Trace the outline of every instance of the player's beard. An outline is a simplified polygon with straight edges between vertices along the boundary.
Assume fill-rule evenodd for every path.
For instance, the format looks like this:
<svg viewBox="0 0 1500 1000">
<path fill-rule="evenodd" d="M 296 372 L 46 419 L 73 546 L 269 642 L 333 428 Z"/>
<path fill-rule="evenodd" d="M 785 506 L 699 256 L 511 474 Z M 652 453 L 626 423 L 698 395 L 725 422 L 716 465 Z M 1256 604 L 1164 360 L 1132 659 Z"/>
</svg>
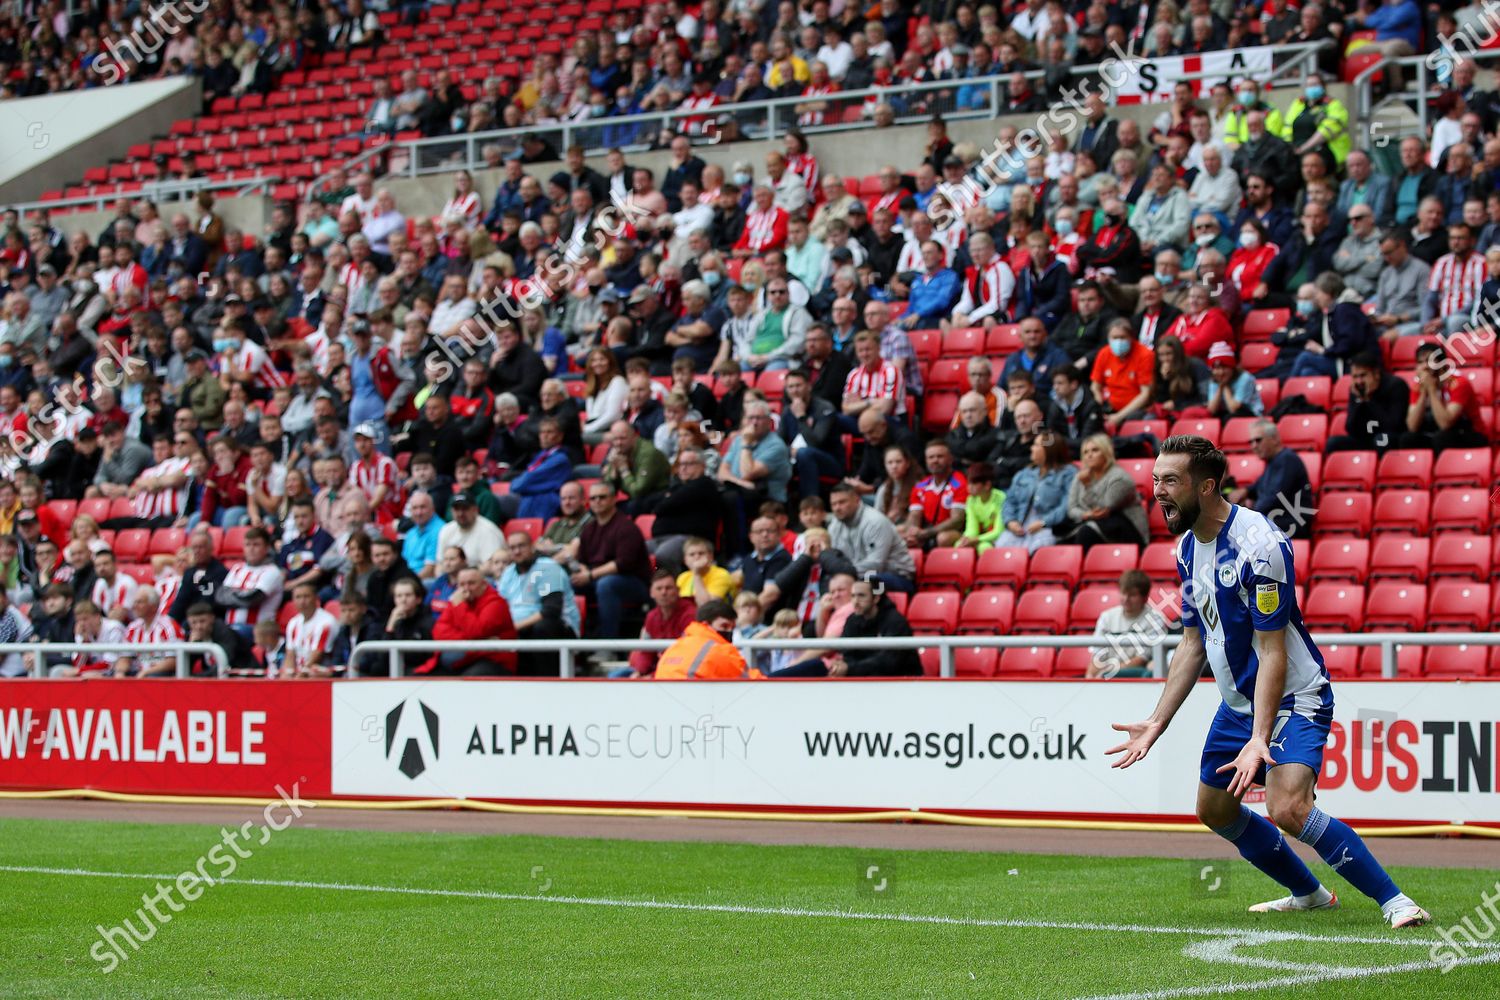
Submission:
<svg viewBox="0 0 1500 1000">
<path fill-rule="evenodd" d="M 1175 535 L 1182 535 L 1191 529 L 1198 519 L 1201 513 L 1201 505 L 1195 497 L 1181 505 L 1175 504 L 1162 506 L 1163 516 L 1168 530 Z"/>
</svg>

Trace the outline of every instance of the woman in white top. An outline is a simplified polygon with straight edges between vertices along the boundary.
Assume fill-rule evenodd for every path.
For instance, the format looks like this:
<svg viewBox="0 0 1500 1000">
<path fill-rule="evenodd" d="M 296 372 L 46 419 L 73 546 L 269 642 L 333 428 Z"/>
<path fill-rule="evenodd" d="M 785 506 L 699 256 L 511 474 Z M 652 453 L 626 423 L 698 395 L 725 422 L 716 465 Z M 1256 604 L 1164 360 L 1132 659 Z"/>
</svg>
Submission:
<svg viewBox="0 0 1500 1000">
<path fill-rule="evenodd" d="M 589 444 L 600 444 L 612 424 L 624 413 L 628 391 L 627 382 L 621 373 L 614 354 L 607 349 L 600 347 L 591 351 L 587 357 L 585 383 L 587 391 L 585 399 L 585 420 L 582 439 Z"/>
<path fill-rule="evenodd" d="M 465 170 L 459 170 L 454 176 L 454 192 L 443 208 L 441 217 L 445 219 L 455 217 L 463 219 L 465 229 L 472 230 L 478 227 L 481 217 L 482 200 L 474 188 L 472 176 Z"/>
</svg>

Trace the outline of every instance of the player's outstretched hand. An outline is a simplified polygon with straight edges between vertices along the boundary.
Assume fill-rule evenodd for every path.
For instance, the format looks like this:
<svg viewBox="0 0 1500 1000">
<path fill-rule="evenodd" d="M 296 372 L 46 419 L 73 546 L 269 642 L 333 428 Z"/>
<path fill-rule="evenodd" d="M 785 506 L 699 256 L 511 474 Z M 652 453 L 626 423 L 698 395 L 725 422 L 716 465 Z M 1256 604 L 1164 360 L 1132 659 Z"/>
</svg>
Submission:
<svg viewBox="0 0 1500 1000">
<path fill-rule="evenodd" d="M 1216 774 L 1232 770 L 1234 775 L 1227 790 L 1232 796 L 1239 797 L 1251 788 L 1263 764 L 1268 768 L 1275 765 L 1266 742 L 1258 738 L 1252 738 L 1245 745 L 1234 761 L 1218 768 Z"/>
<path fill-rule="evenodd" d="M 1125 725 L 1112 723 L 1112 729 L 1129 734 L 1129 740 L 1106 751 L 1107 756 L 1124 752 L 1124 756 L 1113 762 L 1111 768 L 1122 769 L 1127 768 L 1145 757 L 1152 746 L 1164 730 L 1164 725 L 1153 720 Z"/>
</svg>

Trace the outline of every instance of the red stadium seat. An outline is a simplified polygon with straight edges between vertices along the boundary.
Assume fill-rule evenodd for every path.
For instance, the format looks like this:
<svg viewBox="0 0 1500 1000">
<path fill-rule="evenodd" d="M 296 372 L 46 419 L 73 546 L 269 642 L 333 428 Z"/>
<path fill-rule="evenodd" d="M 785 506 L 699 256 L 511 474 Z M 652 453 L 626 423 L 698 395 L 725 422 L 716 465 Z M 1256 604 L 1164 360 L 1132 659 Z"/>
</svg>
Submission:
<svg viewBox="0 0 1500 1000">
<path fill-rule="evenodd" d="M 186 530 L 178 528 L 157 529 L 151 533 L 150 541 L 148 547 L 148 555 L 173 555 L 186 544 Z"/>
<path fill-rule="evenodd" d="M 1495 398 L 1495 384 L 1494 373 L 1491 368 L 1464 368 L 1457 372 L 1459 376 L 1467 379 L 1472 385 L 1479 400 L 1483 404 L 1487 403 Z"/>
<path fill-rule="evenodd" d="M 1304 620 L 1310 630 L 1329 629 L 1356 633 L 1362 629 L 1364 618 L 1365 590 L 1360 586 L 1344 583 L 1318 583 L 1313 585 L 1303 609 Z"/>
<path fill-rule="evenodd" d="M 1487 671 L 1487 664 L 1493 647 L 1467 644 L 1455 646 L 1433 646 L 1426 649 L 1422 674 L 1427 678 L 1438 680 L 1476 678 L 1484 677 Z"/>
<path fill-rule="evenodd" d="M 1401 678 L 1415 678 L 1421 675 L 1424 656 L 1424 647 L 1415 644 L 1398 646 L 1396 652 L 1397 676 Z M 1379 678 L 1383 675 L 1382 650 L 1379 646 L 1364 647 L 1361 655 L 1360 676 L 1368 678 Z"/>
<path fill-rule="evenodd" d="M 1372 492 L 1375 486 L 1378 457 L 1375 451 L 1348 451 L 1329 454 L 1324 462 L 1322 487 L 1324 491 L 1337 491 L 1354 490 L 1364 492 Z"/>
<path fill-rule="evenodd" d="M 1205 438 L 1217 446 L 1219 443 L 1223 427 L 1217 418 L 1207 418 L 1205 419 L 1180 419 L 1171 425 L 1169 432 L 1169 436 L 1186 435 L 1192 435 Z"/>
<path fill-rule="evenodd" d="M 1433 541 L 1428 575 L 1433 578 L 1454 576 L 1479 581 L 1487 580 L 1490 575 L 1492 560 L 1491 543 L 1488 538 L 1475 534 L 1449 532 L 1438 535 Z"/>
<path fill-rule="evenodd" d="M 952 651 L 956 676 L 977 677 L 993 677 L 997 676 L 1000 652 L 997 647 L 957 647 Z"/>
<path fill-rule="evenodd" d="M 1432 531 L 1456 530 L 1479 532 L 1488 532 L 1491 520 L 1491 504 L 1489 495 L 1486 491 L 1470 488 L 1449 488 L 1436 491 L 1432 505 Z"/>
<path fill-rule="evenodd" d="M 276 621 L 278 626 L 284 633 L 293 616 L 294 618 L 298 613 L 296 605 L 288 600 L 278 611 Z"/>
<path fill-rule="evenodd" d="M 1054 666 L 1054 676 L 1062 678 L 1080 678 L 1085 677 L 1092 660 L 1092 650 L 1087 647 L 1065 647 L 1057 650 Z"/>
<path fill-rule="evenodd" d="M 222 541 L 218 547 L 219 557 L 225 562 L 242 560 L 244 556 L 244 539 L 249 530 L 248 526 L 241 526 L 225 529 Z"/>
<path fill-rule="evenodd" d="M 1370 542 L 1366 539 L 1334 537 L 1321 540 L 1313 547 L 1311 565 L 1310 581 L 1329 580 L 1340 580 L 1363 585 L 1368 577 L 1370 554 Z"/>
<path fill-rule="evenodd" d="M 1424 583 L 1427 579 L 1431 544 L 1430 539 L 1386 536 L 1374 538 L 1369 577 L 1372 582 L 1387 579 Z"/>
<path fill-rule="evenodd" d="M 1320 645 L 1325 667 L 1332 679 L 1353 679 L 1357 677 L 1360 652 L 1360 647 L 1337 644 Z"/>
<path fill-rule="evenodd" d="M 1311 557 L 1311 543 L 1307 538 L 1290 539 L 1294 562 L 1294 575 L 1299 580 L 1304 580 L 1310 575 Z"/>
<path fill-rule="evenodd" d="M 145 529 L 128 529 L 117 532 L 113 548 L 116 560 L 121 563 L 138 563 L 146 561 L 151 532 Z"/>
<path fill-rule="evenodd" d="M 1053 676 L 1055 661 L 1055 651 L 1050 646 L 1009 647 L 1002 652 L 999 663 L 999 675 L 1003 677 L 1024 677 L 1047 678 Z"/>
<path fill-rule="evenodd" d="M 899 591 L 887 591 L 886 596 L 892 603 L 900 614 L 905 616 L 909 605 L 910 597 L 907 593 Z"/>
<path fill-rule="evenodd" d="M 967 361 L 956 359 L 940 359 L 932 363 L 925 376 L 925 389 L 929 392 L 964 392 L 968 386 L 966 373 Z"/>
<path fill-rule="evenodd" d="M 1157 541 L 1172 538 L 1173 534 L 1166 525 L 1164 517 L 1159 506 L 1152 502 L 1147 505 L 1148 524 L 1150 531 L 1150 541 Z"/>
<path fill-rule="evenodd" d="M 1148 458 L 1138 458 L 1134 459 L 1118 459 L 1118 465 L 1131 476 L 1139 496 L 1143 498 L 1149 497 L 1152 487 L 1152 474 L 1154 466 L 1154 459 Z"/>
<path fill-rule="evenodd" d="M 1445 579 L 1432 583 L 1429 593 L 1427 627 L 1432 630 L 1447 631 L 1458 630 L 1478 632 L 1489 628 L 1491 589 L 1488 583 L 1478 583 L 1468 580 Z"/>
<path fill-rule="evenodd" d="M 1321 452 L 1328 436 L 1328 417 L 1323 414 L 1298 414 L 1283 418 L 1277 425 L 1285 446 L 1301 452 L 1310 451 Z"/>
<path fill-rule="evenodd" d="M 1333 390 L 1333 379 L 1328 376 L 1304 376 L 1285 379 L 1281 386 L 1281 398 L 1284 399 L 1301 394 L 1310 404 L 1324 410 L 1330 409 Z"/>
<path fill-rule="evenodd" d="M 109 514 L 109 518 L 129 518 L 134 516 L 134 506 L 131 498 L 125 497 L 120 497 L 112 500 L 110 505 Z"/>
<path fill-rule="evenodd" d="M 1070 602 L 1069 592 L 1061 588 L 1048 587 L 1030 589 L 1023 594 L 1017 604 L 1012 627 L 1013 634 L 1063 634 L 1066 630 L 1068 609 Z"/>
<path fill-rule="evenodd" d="M 1264 461 L 1252 454 L 1227 455 L 1228 462 L 1228 472 L 1236 485 L 1248 486 L 1256 481 L 1264 470 Z"/>
<path fill-rule="evenodd" d="M 909 547 L 908 552 L 912 560 L 916 579 L 921 579 L 925 554 L 921 548 L 915 547 Z"/>
<path fill-rule="evenodd" d="M 1008 590 L 975 590 L 963 600 L 958 628 L 958 634 L 989 634 L 1002 635 L 1010 632 L 1014 615 L 1015 594 Z"/>
<path fill-rule="evenodd" d="M 1418 349 L 1426 344 L 1433 343 L 1441 343 L 1440 338 L 1429 336 L 1398 337 L 1390 343 L 1390 350 L 1389 367 L 1393 370 L 1410 369 L 1416 367 L 1416 354 Z"/>
<path fill-rule="evenodd" d="M 1349 534 L 1361 537 L 1368 537 L 1371 531 L 1373 512 L 1373 498 L 1366 493 L 1341 493 L 1325 498 L 1318 512 L 1315 527 L 1320 534 L 1332 533 Z"/>
<path fill-rule="evenodd" d="M 1433 485 L 1438 488 L 1463 486 L 1484 487 L 1491 482 L 1492 449 L 1463 449 L 1449 448 L 1438 455 L 1433 468 Z"/>
<path fill-rule="evenodd" d="M 957 626 L 960 603 L 958 595 L 938 592 L 919 592 L 910 601 L 907 616 L 915 635 L 953 635 Z"/>
<path fill-rule="evenodd" d="M 1290 309 L 1255 309 L 1250 311 L 1245 319 L 1242 332 L 1243 339 L 1248 342 L 1269 340 L 1272 333 L 1287 326 L 1290 320 Z"/>
<path fill-rule="evenodd" d="M 1000 587 L 1010 588 L 1018 591 L 1024 587 L 1029 565 L 1029 554 L 1026 549 L 1018 547 L 999 547 L 986 550 L 977 560 L 974 583 L 976 588 L 981 589 Z"/>
<path fill-rule="evenodd" d="M 1431 450 L 1392 450 L 1381 456 L 1378 466 L 1376 481 L 1378 490 L 1405 488 L 1419 490 L 1430 490 L 1432 485 L 1434 458 Z"/>
<path fill-rule="evenodd" d="M 91 517 L 96 521 L 101 522 L 109 518 L 111 502 L 108 498 L 89 498 L 78 502 L 77 515 Z"/>
<path fill-rule="evenodd" d="M 1175 583 L 1170 584 L 1159 584 L 1153 587 L 1149 603 L 1160 611 L 1171 625 L 1176 625 L 1181 619 L 1181 596 L 1180 587 Z"/>
<path fill-rule="evenodd" d="M 925 557 L 920 580 L 923 589 L 934 587 L 947 587 L 966 592 L 973 585 L 975 561 L 975 550 L 971 548 L 933 548 Z"/>
<path fill-rule="evenodd" d="M 951 328 L 941 334 L 940 357 L 947 358 L 965 359 L 985 354 L 986 331 L 981 327 L 967 327 L 965 328 Z"/>
<path fill-rule="evenodd" d="M 1320 492 L 1322 479 L 1322 454 L 1320 445 L 1319 450 L 1309 451 L 1298 451 L 1298 457 L 1303 463 L 1308 479 L 1310 489 L 1316 494 Z"/>
<path fill-rule="evenodd" d="M 1099 617 L 1106 610 L 1120 603 L 1119 591 L 1116 587 L 1087 587 L 1077 593 L 1070 608 L 1068 627 L 1069 632 L 1076 634 L 1091 634 Z"/>
<path fill-rule="evenodd" d="M 1252 449 L 1249 439 L 1257 418 L 1251 417 L 1235 417 L 1226 422 L 1219 442 L 1220 449 L 1229 455 L 1238 455 L 1250 453 Z"/>
<path fill-rule="evenodd" d="M 764 393 L 768 399 L 774 402 L 782 398 L 787 371 L 782 369 L 768 369 L 760 374 L 755 385 Z"/>
<path fill-rule="evenodd" d="M 71 499 L 48 500 L 46 506 L 58 519 L 64 525 L 71 524 L 79 510 L 79 502 Z"/>
<path fill-rule="evenodd" d="M 1139 567 L 1155 583 L 1167 583 L 1176 584 L 1179 580 L 1176 557 L 1176 547 L 1174 542 L 1154 542 L 1147 546 L 1142 555 Z"/>
<path fill-rule="evenodd" d="M 1400 631 L 1421 631 L 1425 626 L 1427 591 L 1426 586 L 1394 581 L 1377 582 L 1370 590 L 1366 606 L 1364 628 L 1369 631 L 1391 630 Z"/>
<path fill-rule="evenodd" d="M 1128 570 L 1135 569 L 1139 563 L 1140 549 L 1135 545 L 1111 544 L 1097 544 L 1086 552 L 1082 568 L 1081 583 L 1086 586 L 1092 584 L 1117 585 L 1120 575 Z"/>
<path fill-rule="evenodd" d="M 1246 370 L 1254 374 L 1272 366 L 1275 362 L 1280 349 L 1268 341 L 1245 343 L 1240 352 L 1240 364 Z M 1264 390 L 1262 392 L 1262 403 L 1266 402 Z M 1276 386 L 1279 392 L 1279 382 L 1275 382 Z"/>
<path fill-rule="evenodd" d="M 1020 350 L 1022 346 L 1019 337 L 1019 324 L 997 324 L 987 331 L 985 342 L 985 354 L 994 357 L 1006 357 Z"/>
<path fill-rule="evenodd" d="M 911 330 L 908 335 L 915 353 L 922 362 L 931 362 L 937 360 L 941 352 L 942 334 L 940 330 Z"/>
<path fill-rule="evenodd" d="M 957 409 L 960 396 L 955 392 L 932 392 L 925 394 L 922 410 L 922 427 L 933 434 L 945 433 L 950 426 Z"/>
<path fill-rule="evenodd" d="M 1083 561 L 1083 547 L 1076 545 L 1053 545 L 1039 548 L 1032 554 L 1028 585 L 1059 584 L 1071 590 L 1077 587 L 1082 573 Z"/>
<path fill-rule="evenodd" d="M 1374 509 L 1374 528 L 1377 533 L 1396 532 L 1423 535 L 1427 534 L 1430 518 L 1431 496 L 1427 491 L 1405 490 L 1393 490 L 1378 494 Z"/>
<path fill-rule="evenodd" d="M 1137 419 L 1124 421 L 1120 426 L 1119 436 L 1129 436 L 1141 434 L 1150 434 L 1163 441 L 1169 434 L 1170 425 L 1164 420 Z"/>
</svg>

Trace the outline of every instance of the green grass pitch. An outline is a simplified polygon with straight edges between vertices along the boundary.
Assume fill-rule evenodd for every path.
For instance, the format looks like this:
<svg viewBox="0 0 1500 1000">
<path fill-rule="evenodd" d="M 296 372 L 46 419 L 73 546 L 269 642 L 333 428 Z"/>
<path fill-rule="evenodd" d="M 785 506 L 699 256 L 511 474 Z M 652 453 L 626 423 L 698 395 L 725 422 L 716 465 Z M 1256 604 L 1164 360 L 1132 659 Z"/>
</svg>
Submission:
<svg viewBox="0 0 1500 1000">
<path fill-rule="evenodd" d="M 1374 905 L 1351 891 L 1339 913 L 1252 916 L 1245 906 L 1277 894 L 1274 885 L 1241 862 L 907 851 L 355 832 L 293 827 L 252 842 L 230 878 L 162 911 L 173 919 L 106 973 L 99 927 L 147 927 L 136 914 L 155 879 L 193 870 L 222 838 L 218 828 L 5 820 L 0 829 L 0 996 L 312 998 L 393 997 L 918 997 L 1055 998 L 1216 996 L 1377 998 L 1500 997 L 1500 950 L 1472 952 L 1480 961 L 1440 975 L 1429 953 L 1439 929 L 1470 916 L 1500 878 L 1497 870 L 1397 869 L 1398 882 L 1436 914 L 1436 925 L 1400 935 L 1385 928 Z"/>
</svg>

